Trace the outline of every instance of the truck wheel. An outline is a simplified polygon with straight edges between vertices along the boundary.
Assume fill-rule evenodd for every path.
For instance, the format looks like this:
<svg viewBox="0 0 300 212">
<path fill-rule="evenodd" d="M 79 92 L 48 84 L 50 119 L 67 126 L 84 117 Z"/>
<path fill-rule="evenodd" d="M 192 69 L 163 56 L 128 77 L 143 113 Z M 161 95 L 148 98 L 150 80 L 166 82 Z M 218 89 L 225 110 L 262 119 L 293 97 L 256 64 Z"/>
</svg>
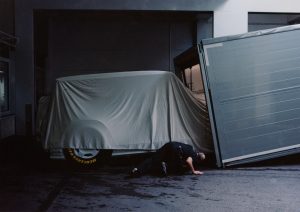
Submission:
<svg viewBox="0 0 300 212">
<path fill-rule="evenodd" d="M 64 154 L 68 160 L 72 161 L 73 162 L 78 165 L 87 166 L 92 166 L 96 164 L 102 164 L 110 158 L 112 154 L 112 150 L 108 150 L 90 149 L 81 149 L 67 148 L 65 149 L 64 150 Z"/>
</svg>

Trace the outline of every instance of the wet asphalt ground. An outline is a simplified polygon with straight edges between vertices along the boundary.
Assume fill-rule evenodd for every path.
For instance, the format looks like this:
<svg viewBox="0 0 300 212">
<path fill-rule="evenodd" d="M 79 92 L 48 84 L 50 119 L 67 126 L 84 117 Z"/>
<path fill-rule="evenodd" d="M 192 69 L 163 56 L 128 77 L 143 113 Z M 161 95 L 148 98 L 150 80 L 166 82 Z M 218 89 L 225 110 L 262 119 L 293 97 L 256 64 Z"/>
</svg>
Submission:
<svg viewBox="0 0 300 212">
<path fill-rule="evenodd" d="M 8 139 L 0 144 L 0 211 L 157 211 L 273 211 L 300 211 L 300 156 L 296 155 L 260 163 L 251 164 L 244 166 L 221 169 L 210 166 L 201 167 L 205 173 L 201 177 L 189 174 L 181 176 L 169 176 L 164 178 L 149 176 L 127 179 L 128 172 L 132 166 L 144 158 L 138 157 L 126 157 L 112 158 L 107 165 L 94 167 L 90 169 L 81 169 L 71 166 L 67 161 L 50 161 L 47 156 L 33 140 L 19 137 Z"/>
</svg>

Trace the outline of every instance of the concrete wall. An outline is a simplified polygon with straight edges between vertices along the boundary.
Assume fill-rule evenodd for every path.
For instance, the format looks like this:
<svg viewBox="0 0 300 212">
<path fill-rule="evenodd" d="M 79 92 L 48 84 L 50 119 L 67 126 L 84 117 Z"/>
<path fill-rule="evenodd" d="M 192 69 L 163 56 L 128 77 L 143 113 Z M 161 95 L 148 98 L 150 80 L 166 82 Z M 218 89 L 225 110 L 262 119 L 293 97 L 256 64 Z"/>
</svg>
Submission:
<svg viewBox="0 0 300 212">
<path fill-rule="evenodd" d="M 297 0 L 242 0 L 192 0 L 188 1 L 176 0 L 168 0 L 164 1 L 158 0 L 142 0 L 138 1 L 128 0 L 100 0 L 96 1 L 92 0 L 39 0 L 16 0 L 15 4 L 16 24 L 16 35 L 21 39 L 16 50 L 16 96 L 16 105 L 18 106 L 16 110 L 16 116 L 17 120 L 16 125 L 18 134 L 24 134 L 25 130 L 25 104 L 32 105 L 34 112 L 35 98 L 35 94 L 33 44 L 33 11 L 38 9 L 57 10 L 124 10 L 179 11 L 213 11 L 214 15 L 213 24 L 214 22 L 214 37 L 232 34 L 247 32 L 248 26 L 248 12 L 283 12 L 300 13 L 300 2 Z"/>
</svg>

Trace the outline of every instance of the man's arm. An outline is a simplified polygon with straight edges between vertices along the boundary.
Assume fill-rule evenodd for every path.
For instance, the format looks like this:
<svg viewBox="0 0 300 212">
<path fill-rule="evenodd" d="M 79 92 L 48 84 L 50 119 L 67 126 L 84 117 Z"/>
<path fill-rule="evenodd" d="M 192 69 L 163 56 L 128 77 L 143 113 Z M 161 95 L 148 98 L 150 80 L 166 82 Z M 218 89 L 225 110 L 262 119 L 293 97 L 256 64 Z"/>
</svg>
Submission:
<svg viewBox="0 0 300 212">
<path fill-rule="evenodd" d="M 194 169 L 193 162 L 193 161 L 192 157 L 188 157 L 186 161 L 186 162 L 188 165 L 193 174 L 197 175 L 201 175 L 204 173 L 200 171 Z"/>
</svg>

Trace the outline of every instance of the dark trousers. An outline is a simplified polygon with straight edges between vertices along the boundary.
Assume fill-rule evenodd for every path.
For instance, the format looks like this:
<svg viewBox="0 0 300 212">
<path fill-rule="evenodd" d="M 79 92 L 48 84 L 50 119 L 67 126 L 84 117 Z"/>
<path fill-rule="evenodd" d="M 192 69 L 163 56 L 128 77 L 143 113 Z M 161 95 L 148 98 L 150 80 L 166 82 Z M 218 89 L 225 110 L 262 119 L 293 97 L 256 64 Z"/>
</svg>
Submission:
<svg viewBox="0 0 300 212">
<path fill-rule="evenodd" d="M 144 161 L 137 167 L 141 175 L 142 174 L 147 174 L 151 173 L 156 174 L 162 174 L 162 168 L 161 163 L 164 162 L 167 164 L 167 172 L 170 173 L 175 173 L 177 174 L 182 172 L 183 165 L 184 161 L 182 161 L 182 154 L 181 149 L 177 146 L 176 146 L 171 143 L 166 143 L 166 144 L 156 151 L 152 157 L 147 159 Z"/>
</svg>

